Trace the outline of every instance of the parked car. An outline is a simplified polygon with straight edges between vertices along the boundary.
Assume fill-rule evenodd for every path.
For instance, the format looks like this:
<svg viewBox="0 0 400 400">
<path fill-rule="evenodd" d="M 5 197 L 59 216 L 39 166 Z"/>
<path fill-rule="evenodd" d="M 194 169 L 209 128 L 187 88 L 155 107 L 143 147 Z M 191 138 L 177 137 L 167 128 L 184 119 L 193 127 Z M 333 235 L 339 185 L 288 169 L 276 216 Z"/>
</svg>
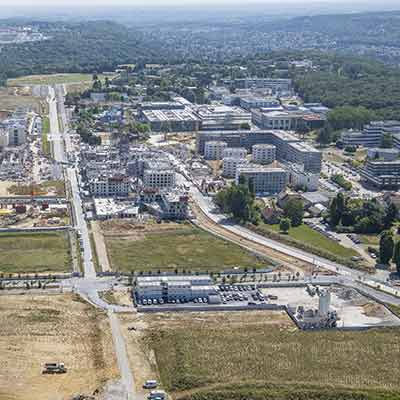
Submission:
<svg viewBox="0 0 400 400">
<path fill-rule="evenodd" d="M 148 380 L 144 383 L 143 388 L 146 389 L 153 389 L 157 388 L 158 384 L 159 383 L 155 380 Z"/>
</svg>

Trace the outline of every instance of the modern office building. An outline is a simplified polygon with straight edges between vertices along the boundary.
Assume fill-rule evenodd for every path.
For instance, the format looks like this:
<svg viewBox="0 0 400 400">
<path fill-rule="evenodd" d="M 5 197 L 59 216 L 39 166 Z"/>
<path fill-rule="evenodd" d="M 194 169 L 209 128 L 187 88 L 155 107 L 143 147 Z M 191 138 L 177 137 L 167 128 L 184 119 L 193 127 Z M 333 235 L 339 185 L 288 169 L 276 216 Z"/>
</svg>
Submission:
<svg viewBox="0 0 400 400">
<path fill-rule="evenodd" d="M 392 161 L 378 161 L 368 160 L 365 166 L 360 172 L 361 177 L 369 184 L 379 189 L 395 190 L 399 189 L 400 185 L 400 160 Z"/>
<path fill-rule="evenodd" d="M 350 146 L 378 147 L 381 145 L 382 137 L 386 132 L 395 136 L 400 134 L 400 121 L 374 121 L 369 124 L 365 126 L 362 131 L 358 131 L 348 130 L 343 132 L 341 137 L 341 141 L 344 146 Z M 394 139 L 394 143 L 396 146 L 396 142 Z"/>
<path fill-rule="evenodd" d="M 286 160 L 293 163 L 303 165 L 304 167 L 304 171 L 319 173 L 321 172 L 322 164 L 322 153 L 310 145 L 301 141 L 296 143 L 289 143 L 287 149 Z"/>
<path fill-rule="evenodd" d="M 155 109 L 142 110 L 143 121 L 149 124 L 152 131 L 159 132 L 189 132 L 198 131 L 200 128 L 200 120 L 188 107 L 183 109 L 163 109 L 159 110 Z"/>
<path fill-rule="evenodd" d="M 163 101 L 159 102 L 144 102 L 138 105 L 138 109 L 141 113 L 141 111 L 150 110 L 181 110 L 185 109 L 185 105 L 180 102 L 176 101 Z"/>
<path fill-rule="evenodd" d="M 234 80 L 233 82 L 236 88 L 241 88 L 245 89 L 250 88 L 256 88 L 269 89 L 274 92 L 286 92 L 291 91 L 292 87 L 292 80 L 290 79 L 261 78 L 242 78 L 244 79 L 239 78 Z"/>
<path fill-rule="evenodd" d="M 245 125 L 251 125 L 252 115 L 239 107 L 234 107 L 223 105 L 215 106 L 205 105 L 197 106 L 196 113 L 201 122 L 201 130 L 236 130 L 240 129 Z"/>
<path fill-rule="evenodd" d="M 368 159 L 378 159 L 384 161 L 393 161 L 399 158 L 400 152 L 400 150 L 396 148 L 368 148 L 367 155 Z"/>
<path fill-rule="evenodd" d="M 205 159 L 210 160 L 221 160 L 223 157 L 223 153 L 224 151 L 227 147 L 228 146 L 226 142 L 222 141 L 209 141 L 205 143 L 204 154 Z"/>
<path fill-rule="evenodd" d="M 252 120 L 255 124 L 261 128 L 266 129 L 291 130 L 295 130 L 298 122 L 303 116 L 302 114 L 285 111 L 274 111 L 259 109 L 253 109 L 252 112 Z"/>
<path fill-rule="evenodd" d="M 240 96 L 239 98 L 240 106 L 244 109 L 249 111 L 256 108 L 277 108 L 281 106 L 281 105 L 278 99 L 274 97 L 260 97 L 249 95 L 245 95 L 247 96 Z"/>
<path fill-rule="evenodd" d="M 271 144 L 257 144 L 253 146 L 252 147 L 252 161 L 258 164 L 269 164 L 276 160 L 276 146 L 275 146 Z"/>
<path fill-rule="evenodd" d="M 285 189 L 288 181 L 287 173 L 285 169 L 278 167 L 249 166 L 248 166 L 243 167 L 238 167 L 236 174 L 236 182 L 238 185 L 240 178 L 244 178 L 253 188 L 256 193 L 262 193 L 275 194 L 280 192 Z"/>
</svg>

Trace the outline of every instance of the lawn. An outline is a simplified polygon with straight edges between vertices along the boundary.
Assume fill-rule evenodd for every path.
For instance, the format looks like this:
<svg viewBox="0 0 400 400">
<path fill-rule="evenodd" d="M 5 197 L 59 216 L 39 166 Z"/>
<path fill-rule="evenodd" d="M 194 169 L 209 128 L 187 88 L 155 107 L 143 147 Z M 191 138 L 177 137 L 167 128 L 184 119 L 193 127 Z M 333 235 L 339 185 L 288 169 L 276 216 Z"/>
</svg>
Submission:
<svg viewBox="0 0 400 400">
<path fill-rule="evenodd" d="M 359 234 L 358 237 L 361 240 L 362 244 L 363 244 L 371 246 L 379 246 L 380 236 L 378 235 L 370 234 L 372 235 L 363 234 Z"/>
<path fill-rule="evenodd" d="M 176 268 L 190 270 L 221 270 L 231 267 L 238 266 L 251 268 L 266 266 L 264 262 L 238 246 L 227 241 L 217 238 L 210 234 L 199 229 L 183 224 L 180 228 L 168 230 L 142 233 L 136 237 L 124 236 L 115 237 L 106 235 L 106 243 L 111 264 L 114 270 L 125 271 L 173 270 Z"/>
<path fill-rule="evenodd" d="M 343 258 L 350 258 L 353 256 L 360 256 L 355 250 L 347 248 L 339 244 L 339 243 L 328 238 L 304 224 L 300 226 L 290 228 L 288 235 L 281 235 L 283 236 L 287 236 L 297 241 L 327 252 L 334 254 L 336 256 Z M 279 233 L 279 225 L 274 225 L 260 224 L 259 227 L 262 230 L 272 230 L 275 232 Z"/>
<path fill-rule="evenodd" d="M 71 259 L 68 239 L 66 234 L 58 232 L 42 232 L 38 233 L 0 233 L 0 273 L 37 273 L 60 272 L 69 272 L 71 268 Z"/>
<path fill-rule="evenodd" d="M 175 398 L 212 399 L 241 399 L 245 398 L 258 399 L 376 399 L 384 397 L 350 397 L 347 390 L 383 391 L 390 390 L 394 392 L 400 390 L 398 375 L 400 371 L 400 345 L 400 330 L 383 329 L 360 332 L 348 332 L 330 331 L 308 332 L 300 331 L 287 323 L 273 323 L 269 320 L 272 312 L 257 312 L 252 316 L 247 313 L 238 319 L 234 313 L 220 315 L 217 319 L 194 314 L 191 318 L 184 316 L 168 316 L 163 326 L 160 316 L 142 341 L 149 354 L 154 352 L 161 381 L 164 387 L 173 393 Z M 280 388 L 281 395 L 250 395 L 247 391 L 257 387 L 271 390 L 275 385 Z M 299 395 L 306 387 L 320 392 L 319 396 Z M 348 393 L 340 396 L 336 396 L 338 392 Z M 242 392 L 242 384 L 245 388 L 247 395 Z M 202 397 L 202 391 L 210 393 Z"/>
</svg>

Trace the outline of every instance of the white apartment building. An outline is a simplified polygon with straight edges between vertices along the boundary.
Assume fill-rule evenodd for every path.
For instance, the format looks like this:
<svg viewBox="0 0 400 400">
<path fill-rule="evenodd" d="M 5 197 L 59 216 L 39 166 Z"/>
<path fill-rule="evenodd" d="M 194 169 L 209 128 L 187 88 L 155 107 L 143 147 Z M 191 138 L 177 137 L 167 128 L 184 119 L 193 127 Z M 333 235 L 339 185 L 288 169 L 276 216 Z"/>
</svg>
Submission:
<svg viewBox="0 0 400 400">
<path fill-rule="evenodd" d="M 255 193 L 267 193 L 271 194 L 278 193 L 285 189 L 287 184 L 288 179 L 286 170 L 280 167 L 244 166 L 246 167 L 238 167 L 236 174 L 236 183 L 239 184 L 241 177 L 245 178 L 248 183 L 254 188 Z"/>
<path fill-rule="evenodd" d="M 243 167 L 249 164 L 247 160 L 244 158 L 229 157 L 225 157 L 224 159 L 223 157 L 223 171 L 222 175 L 227 178 L 235 178 L 237 169 L 240 167 Z"/>
<path fill-rule="evenodd" d="M 255 163 L 262 164 L 269 164 L 276 160 L 276 146 L 269 144 L 257 144 L 252 146 L 252 158 Z"/>
<path fill-rule="evenodd" d="M 162 189 L 163 188 L 172 188 L 176 186 L 176 178 L 175 171 L 171 169 L 164 169 L 152 168 L 150 169 L 146 169 L 143 173 L 143 183 L 146 188 Z"/>
<path fill-rule="evenodd" d="M 293 188 L 300 187 L 304 187 L 308 191 L 317 191 L 319 184 L 319 179 L 320 175 L 317 173 L 313 173 L 304 171 L 304 165 L 293 164 L 289 164 L 287 168 L 289 175 L 289 183 Z"/>
<path fill-rule="evenodd" d="M 210 160 L 221 160 L 223 157 L 223 153 L 224 151 L 227 147 L 227 143 L 222 141 L 210 141 L 205 143 L 204 154 L 205 159 Z"/>
<path fill-rule="evenodd" d="M 115 176 L 113 177 L 97 178 L 90 181 L 89 186 L 90 193 L 94 196 L 104 197 L 113 196 L 126 196 L 129 194 L 131 187 L 129 179 L 125 177 L 121 176 Z"/>
<path fill-rule="evenodd" d="M 237 148 L 228 147 L 223 150 L 223 158 L 246 158 L 247 154 L 247 150 L 244 148 L 243 147 Z"/>
</svg>

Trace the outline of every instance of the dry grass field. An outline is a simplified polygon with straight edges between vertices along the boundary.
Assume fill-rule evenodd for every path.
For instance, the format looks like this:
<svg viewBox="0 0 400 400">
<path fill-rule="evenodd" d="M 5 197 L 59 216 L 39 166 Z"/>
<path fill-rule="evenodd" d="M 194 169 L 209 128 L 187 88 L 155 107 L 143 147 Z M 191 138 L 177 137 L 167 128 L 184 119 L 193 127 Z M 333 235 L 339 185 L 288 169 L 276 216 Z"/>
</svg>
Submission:
<svg viewBox="0 0 400 400">
<path fill-rule="evenodd" d="M 118 371 L 114 356 L 112 339 L 107 315 L 71 295 L 40 295 L 34 296 L 0 295 L 0 400 L 66 400 L 79 393 L 90 395 L 97 389 L 101 390 L 106 382 L 118 378 Z M 64 362 L 68 370 L 66 374 L 58 375 L 42 375 L 42 367 L 45 362 Z"/>
<path fill-rule="evenodd" d="M 253 312 L 249 313 L 201 314 L 173 314 L 143 317 L 148 319 L 141 335 L 142 352 L 148 356 L 148 362 L 158 374 L 165 388 L 173 393 L 175 398 L 194 399 L 239 399 L 243 398 L 266 399 L 394 399 L 400 387 L 398 376 L 400 372 L 400 331 L 393 329 L 372 330 L 361 332 L 339 332 L 335 331 L 305 332 L 297 330 L 285 314 L 274 312 Z M 307 392 L 304 396 L 299 394 L 303 390 Z M 353 397 L 358 390 L 360 397 Z M 330 393 L 324 393 L 328 387 Z"/>
</svg>

